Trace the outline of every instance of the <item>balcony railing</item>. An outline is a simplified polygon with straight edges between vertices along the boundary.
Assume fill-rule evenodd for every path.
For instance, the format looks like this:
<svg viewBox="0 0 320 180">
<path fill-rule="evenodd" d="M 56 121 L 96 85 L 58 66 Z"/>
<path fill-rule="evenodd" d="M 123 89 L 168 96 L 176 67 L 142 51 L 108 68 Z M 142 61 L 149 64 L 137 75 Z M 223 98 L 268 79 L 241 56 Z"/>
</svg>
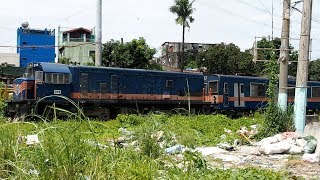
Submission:
<svg viewBox="0 0 320 180">
<path fill-rule="evenodd" d="M 82 38 L 68 38 L 70 39 L 66 38 L 63 38 L 63 42 L 95 42 L 95 39 L 93 38 L 84 38 L 86 39 Z"/>
</svg>

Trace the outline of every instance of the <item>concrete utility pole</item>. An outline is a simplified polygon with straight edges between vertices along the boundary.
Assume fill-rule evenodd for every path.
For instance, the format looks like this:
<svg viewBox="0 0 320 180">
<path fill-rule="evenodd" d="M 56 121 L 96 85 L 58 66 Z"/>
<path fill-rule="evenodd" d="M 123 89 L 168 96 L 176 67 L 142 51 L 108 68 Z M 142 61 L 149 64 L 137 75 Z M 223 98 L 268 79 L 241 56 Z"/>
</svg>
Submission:
<svg viewBox="0 0 320 180">
<path fill-rule="evenodd" d="M 95 41 L 95 66 L 101 66 L 102 54 L 102 0 L 97 0 L 97 4 L 96 19 L 96 23 L 95 34 L 96 32 Z"/>
<path fill-rule="evenodd" d="M 288 93 L 287 95 L 288 77 L 288 67 L 289 53 L 289 49 L 290 21 L 291 0 L 283 0 L 283 19 L 282 26 L 281 43 L 280 60 L 279 58 L 280 64 L 280 71 L 279 84 L 278 105 L 283 111 L 286 111 L 287 107 L 287 101 Z"/>
<path fill-rule="evenodd" d="M 301 31 L 300 40 L 299 50 L 298 65 L 296 82 L 295 95 L 294 116 L 296 131 L 300 133 L 304 133 L 306 114 L 307 96 L 308 66 L 309 60 L 310 38 L 311 27 L 312 9 L 312 0 L 304 0 L 303 4 L 302 19 Z"/>
</svg>

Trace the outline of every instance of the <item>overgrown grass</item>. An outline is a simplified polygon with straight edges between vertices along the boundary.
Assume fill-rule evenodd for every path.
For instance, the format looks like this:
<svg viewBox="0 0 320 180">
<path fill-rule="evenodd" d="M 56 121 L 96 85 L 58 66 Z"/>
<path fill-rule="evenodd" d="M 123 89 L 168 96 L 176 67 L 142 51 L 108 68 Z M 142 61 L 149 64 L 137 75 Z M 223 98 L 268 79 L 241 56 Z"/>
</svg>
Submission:
<svg viewBox="0 0 320 180">
<path fill-rule="evenodd" d="M 287 173 L 251 168 L 227 170 L 212 169 L 208 168 L 207 164 L 200 154 L 192 152 L 185 152 L 183 160 L 177 160 L 163 153 L 163 148 L 160 148 L 157 142 L 152 136 L 156 131 L 164 131 L 163 140 L 167 142 L 166 146 L 181 144 L 190 147 L 215 145 L 221 141 L 220 135 L 225 134 L 224 127 L 234 132 L 242 126 L 261 123 L 260 119 L 251 119 L 231 120 L 224 116 L 193 116 L 188 117 L 182 116 L 150 115 L 146 116 L 128 115 L 130 116 L 121 115 L 115 120 L 106 122 L 92 121 L 81 121 L 77 120 L 31 123 L 0 123 L 0 179 L 7 179 L 240 179 L 282 179 L 288 177 Z M 134 131 L 134 139 L 138 141 L 138 147 L 131 147 L 121 148 L 107 143 L 111 139 L 116 139 L 121 133 L 117 131 L 121 127 Z M 33 146 L 28 146 L 19 138 L 30 134 L 38 134 L 41 143 Z M 232 142 L 238 136 L 234 133 L 228 134 L 226 140 Z"/>
</svg>

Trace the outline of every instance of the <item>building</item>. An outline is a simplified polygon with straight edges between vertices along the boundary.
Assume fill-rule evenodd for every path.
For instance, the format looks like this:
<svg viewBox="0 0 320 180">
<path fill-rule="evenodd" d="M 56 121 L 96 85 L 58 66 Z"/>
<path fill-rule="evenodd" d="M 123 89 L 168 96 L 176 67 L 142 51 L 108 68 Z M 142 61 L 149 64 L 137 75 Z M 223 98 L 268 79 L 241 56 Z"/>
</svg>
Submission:
<svg viewBox="0 0 320 180">
<path fill-rule="evenodd" d="M 95 45 L 95 37 L 92 31 L 81 27 L 81 28 L 72 29 L 67 31 L 60 31 L 59 29 L 58 47 L 59 45 L 59 62 L 63 59 L 69 59 L 70 61 L 69 63 L 84 65 L 88 63 L 94 63 Z"/>
<path fill-rule="evenodd" d="M 53 29 L 31 29 L 28 27 L 28 23 L 23 23 L 22 26 L 17 29 L 17 53 L 20 54 L 20 65 L 21 67 L 25 67 L 27 66 L 29 62 L 54 62 L 55 58 L 55 30 Z"/>
<path fill-rule="evenodd" d="M 20 58 L 19 54 L 15 53 L 0 53 L 0 66 L 3 65 L 7 65 L 11 66 L 20 67 Z"/>
<path fill-rule="evenodd" d="M 180 42 L 166 42 L 162 44 L 162 54 L 160 60 L 161 65 L 172 68 L 180 68 L 179 59 L 179 55 L 182 50 L 182 43 Z M 214 46 L 216 44 L 198 43 L 185 43 L 184 46 L 184 51 L 187 52 L 196 53 L 206 51 L 210 46 Z"/>
</svg>

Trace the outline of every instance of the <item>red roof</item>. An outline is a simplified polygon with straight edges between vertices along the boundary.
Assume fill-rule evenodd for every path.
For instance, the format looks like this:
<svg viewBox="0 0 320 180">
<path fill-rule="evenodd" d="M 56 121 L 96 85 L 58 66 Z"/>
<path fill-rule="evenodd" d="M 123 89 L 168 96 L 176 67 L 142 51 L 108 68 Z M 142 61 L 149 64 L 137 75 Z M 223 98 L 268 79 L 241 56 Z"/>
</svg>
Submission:
<svg viewBox="0 0 320 180">
<path fill-rule="evenodd" d="M 66 31 L 62 32 L 65 34 L 66 33 L 72 33 L 78 31 L 86 31 L 84 32 L 92 33 L 92 31 L 82 27 L 74 29 L 73 29 Z"/>
</svg>

